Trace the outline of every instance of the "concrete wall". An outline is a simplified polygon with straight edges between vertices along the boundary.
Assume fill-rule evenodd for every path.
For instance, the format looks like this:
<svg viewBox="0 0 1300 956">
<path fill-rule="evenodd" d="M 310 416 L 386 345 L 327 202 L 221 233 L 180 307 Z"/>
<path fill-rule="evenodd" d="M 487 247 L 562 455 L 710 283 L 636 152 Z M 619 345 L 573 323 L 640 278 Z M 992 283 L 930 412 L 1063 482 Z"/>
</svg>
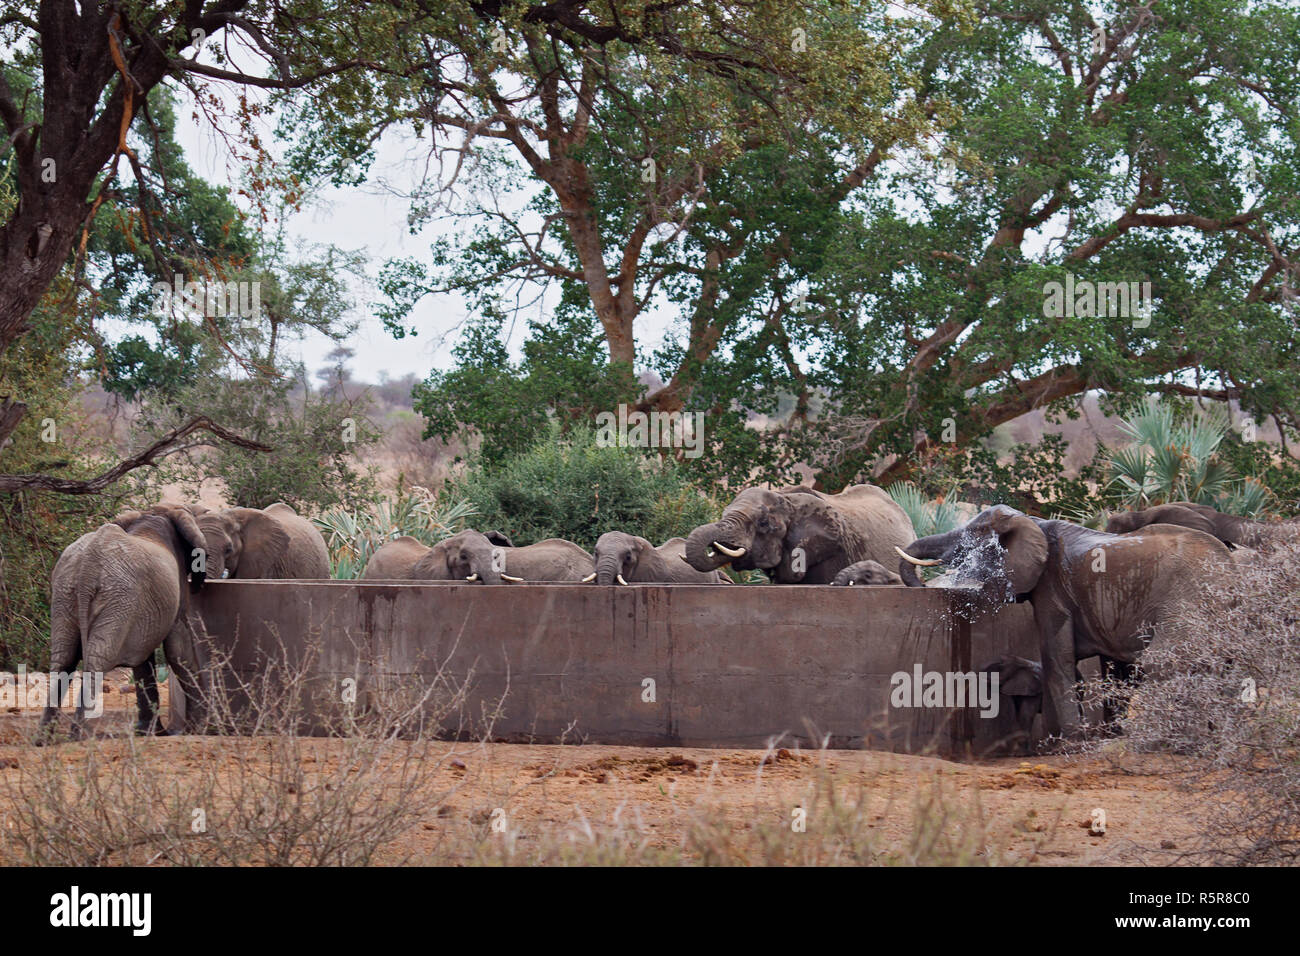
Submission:
<svg viewBox="0 0 1300 956">
<path fill-rule="evenodd" d="M 198 601 L 209 636 L 229 658 L 226 683 L 266 673 L 268 657 L 305 667 L 313 677 L 313 698 L 302 706 L 319 726 L 340 707 L 342 681 L 355 678 L 362 698 L 404 676 L 467 683 L 467 704 L 443 724 L 448 733 L 505 739 L 663 746 L 764 747 L 774 738 L 808 747 L 827 735 L 832 746 L 956 754 L 988 752 L 1015 729 L 1010 702 L 1004 698 L 996 719 L 980 718 L 974 709 L 891 708 L 890 679 L 895 672 L 971 670 L 1009 652 L 1037 658 L 1030 606 L 1009 606 L 974 625 L 950 613 L 946 591 L 888 588 L 543 585 L 495 586 L 426 582 L 380 583 L 224 580 L 208 582 Z M 500 702 L 501 715 L 489 726 L 482 716 Z M 654 702 L 646 701 L 645 680 L 654 680 Z"/>
</svg>

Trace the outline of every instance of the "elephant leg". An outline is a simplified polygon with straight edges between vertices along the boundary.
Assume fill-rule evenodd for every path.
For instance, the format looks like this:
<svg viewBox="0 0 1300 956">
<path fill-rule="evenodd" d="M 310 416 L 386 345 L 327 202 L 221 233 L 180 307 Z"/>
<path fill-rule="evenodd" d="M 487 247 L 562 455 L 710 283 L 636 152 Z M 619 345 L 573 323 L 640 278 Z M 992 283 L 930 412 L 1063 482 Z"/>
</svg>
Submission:
<svg viewBox="0 0 1300 956">
<path fill-rule="evenodd" d="M 1134 664 L 1102 656 L 1101 661 L 1103 677 L 1111 682 L 1128 684 L 1133 683 L 1136 669 Z M 1127 714 L 1127 706 L 1120 695 L 1108 693 L 1103 697 L 1103 717 L 1105 724 L 1110 725 Z"/>
<path fill-rule="evenodd" d="M 167 735 L 168 731 L 161 721 L 154 654 L 150 654 L 146 660 L 133 668 L 133 673 L 138 711 L 136 733 L 142 735 Z"/>
<path fill-rule="evenodd" d="M 81 647 L 79 634 L 76 629 L 75 621 L 61 621 L 57 616 L 52 628 L 50 673 L 56 675 L 73 673 L 81 659 Z M 37 744 L 41 743 L 49 737 L 62 705 L 64 685 L 61 680 L 56 683 L 52 681 L 40 723 Z M 62 633 L 68 626 L 72 627 L 70 633 Z"/>
<path fill-rule="evenodd" d="M 1076 664 L 1072 618 L 1068 613 L 1052 609 L 1039 610 L 1036 605 L 1035 615 L 1040 637 L 1040 653 L 1043 670 L 1043 712 L 1048 734 L 1066 737 L 1077 736 L 1082 730 L 1082 721 L 1073 689 Z"/>
<path fill-rule="evenodd" d="M 201 619 L 190 621 L 190 615 L 181 612 L 163 643 L 165 658 L 170 669 L 177 676 L 176 688 L 182 698 L 180 702 L 183 719 L 177 720 L 176 700 L 173 698 L 172 733 L 199 733 L 203 731 L 208 715 L 204 690 L 199 678 L 203 671 L 200 645 L 206 636 Z"/>
</svg>

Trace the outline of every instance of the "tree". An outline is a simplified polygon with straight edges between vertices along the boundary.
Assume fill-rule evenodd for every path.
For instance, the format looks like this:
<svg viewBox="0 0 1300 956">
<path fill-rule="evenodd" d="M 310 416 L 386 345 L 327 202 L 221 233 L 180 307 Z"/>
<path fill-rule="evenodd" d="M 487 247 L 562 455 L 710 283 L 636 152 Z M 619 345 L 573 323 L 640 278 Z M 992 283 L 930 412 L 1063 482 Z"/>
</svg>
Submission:
<svg viewBox="0 0 1300 956">
<path fill-rule="evenodd" d="M 865 477 L 885 483 L 924 471 L 930 458 L 1037 407 L 1063 411 L 1088 389 L 1105 392 L 1108 408 L 1128 406 L 1153 393 L 1237 401 L 1260 422 L 1270 415 L 1285 430 L 1300 426 L 1300 362 L 1295 337 L 1298 218 L 1295 49 L 1300 17 L 1289 5 L 1180 1 L 1153 6 L 1009 3 L 980 8 L 976 17 L 920 21 L 882 48 L 868 7 L 852 6 L 859 51 L 887 49 L 897 59 L 870 75 L 909 99 L 906 115 L 880 118 L 863 137 L 850 138 L 839 115 L 819 113 L 781 95 L 774 115 L 807 121 L 747 128 L 740 107 L 755 84 L 703 85 L 674 97 L 663 77 L 685 62 L 642 56 L 640 49 L 502 27 L 517 49 L 454 101 L 465 117 L 429 108 L 422 114 L 477 141 L 491 133 L 521 156 L 534 185 L 513 202 L 483 203 L 480 227 L 434 248 L 431 263 L 393 262 L 384 276 L 393 324 L 426 291 L 460 291 L 486 315 L 523 280 L 560 282 L 558 316 L 573 310 L 603 334 L 611 362 L 645 361 L 667 382 L 641 399 L 641 407 L 706 409 L 716 426 L 714 454 L 776 475 L 806 456 L 828 489 Z M 657 293 L 682 316 L 677 334 L 653 356 L 638 356 L 626 335 Z M 484 190 L 511 184 L 514 174 L 503 155 L 486 148 L 454 158 Z M 653 185 L 640 183 L 635 162 L 688 130 L 691 142 Z M 846 7 L 817 6 L 808 15 L 808 46 L 830 69 L 844 69 L 844 57 L 817 28 Z M 743 130 L 740 147 L 709 155 L 714 125 L 690 118 L 702 103 Z M 780 427 L 755 438 L 742 434 L 740 412 L 770 414 L 795 398 Z M 939 128 L 920 150 L 907 148 L 931 117 Z M 474 64 L 454 45 L 446 60 L 468 76 Z M 655 107 L 666 110 L 665 133 L 648 134 Z M 508 93 L 487 83 L 502 75 L 516 78 Z"/>
<path fill-rule="evenodd" d="M 342 8 L 315 2 L 283 4 L 238 0 L 175 0 L 162 4 L 133 0 L 111 3 L 75 3 L 71 0 L 44 0 L 7 5 L 0 17 L 0 38 L 11 51 L 0 63 L 0 118 L 19 196 L 0 221 L 0 354 L 30 328 L 28 320 L 57 276 L 84 247 L 88 230 L 105 206 L 135 211 L 143 237 L 159 262 L 176 266 L 167 272 L 193 272 L 164 250 L 151 213 L 156 184 L 128 136 L 141 125 L 147 138 L 161 132 L 150 111 L 151 95 L 167 79 L 189 88 L 202 108 L 211 106 L 213 98 L 204 96 L 204 84 L 214 81 L 280 91 L 304 89 L 342 99 L 372 93 L 372 87 L 356 75 L 369 66 L 354 47 L 355 33 L 381 35 L 392 29 L 400 4 L 373 9 L 363 5 Z M 237 118 L 254 166 L 268 159 L 249 124 L 259 107 L 243 98 Z M 0 445 L 24 414 L 21 404 L 6 396 L 0 423 Z M 117 175 L 121 166 L 132 170 L 138 201 L 132 202 Z M 272 183 L 292 195 L 292 185 L 271 173 Z"/>
</svg>

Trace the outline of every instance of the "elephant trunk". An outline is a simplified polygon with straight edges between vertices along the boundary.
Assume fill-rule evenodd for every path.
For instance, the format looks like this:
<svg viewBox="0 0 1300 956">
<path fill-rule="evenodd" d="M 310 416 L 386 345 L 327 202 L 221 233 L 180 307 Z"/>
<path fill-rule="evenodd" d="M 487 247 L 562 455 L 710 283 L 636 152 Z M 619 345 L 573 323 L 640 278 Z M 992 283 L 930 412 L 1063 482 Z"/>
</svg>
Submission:
<svg viewBox="0 0 1300 956">
<path fill-rule="evenodd" d="M 606 553 L 600 555 L 596 563 L 596 583 L 600 585 L 613 585 L 617 583 L 617 579 L 621 572 L 621 564 L 616 553 Z"/>
<path fill-rule="evenodd" d="M 910 587 L 924 587 L 917 572 L 918 564 L 908 560 L 903 554 L 922 562 L 942 562 L 943 556 L 949 552 L 956 543 L 963 529 L 958 529 L 944 534 L 933 535 L 918 539 L 900 552 L 899 572 L 904 584 Z"/>
<path fill-rule="evenodd" d="M 715 545 L 719 544 L 732 550 L 748 549 L 748 540 L 738 540 L 745 536 L 739 533 L 733 522 L 729 522 L 725 520 L 697 527 L 686 537 L 685 556 L 687 563 L 697 570 L 706 572 L 716 570 L 740 555 L 727 555 Z"/>
</svg>

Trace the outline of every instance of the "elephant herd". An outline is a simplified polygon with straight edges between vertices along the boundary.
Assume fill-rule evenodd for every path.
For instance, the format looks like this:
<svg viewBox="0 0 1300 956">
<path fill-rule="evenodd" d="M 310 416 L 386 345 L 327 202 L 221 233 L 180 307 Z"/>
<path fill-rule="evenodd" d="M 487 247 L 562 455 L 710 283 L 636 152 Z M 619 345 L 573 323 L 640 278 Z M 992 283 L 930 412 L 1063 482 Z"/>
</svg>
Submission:
<svg viewBox="0 0 1300 956">
<path fill-rule="evenodd" d="M 958 530 L 917 539 L 907 513 L 882 489 L 864 483 L 831 495 L 803 486 L 744 489 L 716 520 L 657 547 L 643 537 L 617 531 L 600 536 L 593 553 L 558 537 L 517 548 L 502 532 L 461 531 L 430 547 L 408 536 L 388 541 L 371 555 L 362 576 L 366 580 L 436 580 L 488 585 L 564 582 L 602 585 L 730 583 L 721 569 L 762 570 L 774 584 L 947 586 L 960 589 L 962 605 L 971 611 L 1024 600 L 1031 603 L 1039 640 L 1039 663 L 1006 658 L 999 666 L 1021 697 L 1041 706 L 1048 733 L 1070 736 L 1080 732 L 1082 719 L 1072 690 L 1079 661 L 1093 657 L 1125 676 L 1195 583 L 1233 563 L 1232 549 L 1258 543 L 1269 527 L 1186 502 L 1114 516 L 1106 532 L 1023 514 L 1002 504 L 988 508 Z M 54 568 L 52 587 L 51 671 L 71 673 L 82 660 L 88 673 L 129 665 L 136 676 L 139 732 L 161 733 L 153 659 L 159 645 L 184 688 L 194 680 L 197 618 L 189 613 L 189 596 L 209 577 L 328 578 L 329 561 L 323 538 L 313 525 L 283 504 L 262 509 L 234 508 L 213 512 L 198 506 L 166 505 L 124 514 L 70 545 Z M 916 569 L 942 566 L 948 570 L 937 581 L 923 583 Z M 51 700 L 41 724 L 54 720 L 59 701 Z"/>
<path fill-rule="evenodd" d="M 329 554 L 317 528 L 286 505 L 277 503 L 265 509 L 237 508 L 215 511 L 199 506 L 161 504 L 143 511 L 129 511 L 69 544 L 52 570 L 50 672 L 70 675 L 81 662 L 86 673 L 106 673 L 115 667 L 132 667 L 139 711 L 136 729 L 142 733 L 167 733 L 159 721 L 154 657 L 159 645 L 183 688 L 194 689 L 197 669 L 196 639 L 202 626 L 190 609 L 190 594 L 199 591 L 208 577 L 283 578 L 328 578 Z M 43 729 L 53 723 L 62 700 L 52 693 L 41 722 Z M 84 690 L 77 703 L 74 733 L 81 733 L 87 701 Z"/>
</svg>

